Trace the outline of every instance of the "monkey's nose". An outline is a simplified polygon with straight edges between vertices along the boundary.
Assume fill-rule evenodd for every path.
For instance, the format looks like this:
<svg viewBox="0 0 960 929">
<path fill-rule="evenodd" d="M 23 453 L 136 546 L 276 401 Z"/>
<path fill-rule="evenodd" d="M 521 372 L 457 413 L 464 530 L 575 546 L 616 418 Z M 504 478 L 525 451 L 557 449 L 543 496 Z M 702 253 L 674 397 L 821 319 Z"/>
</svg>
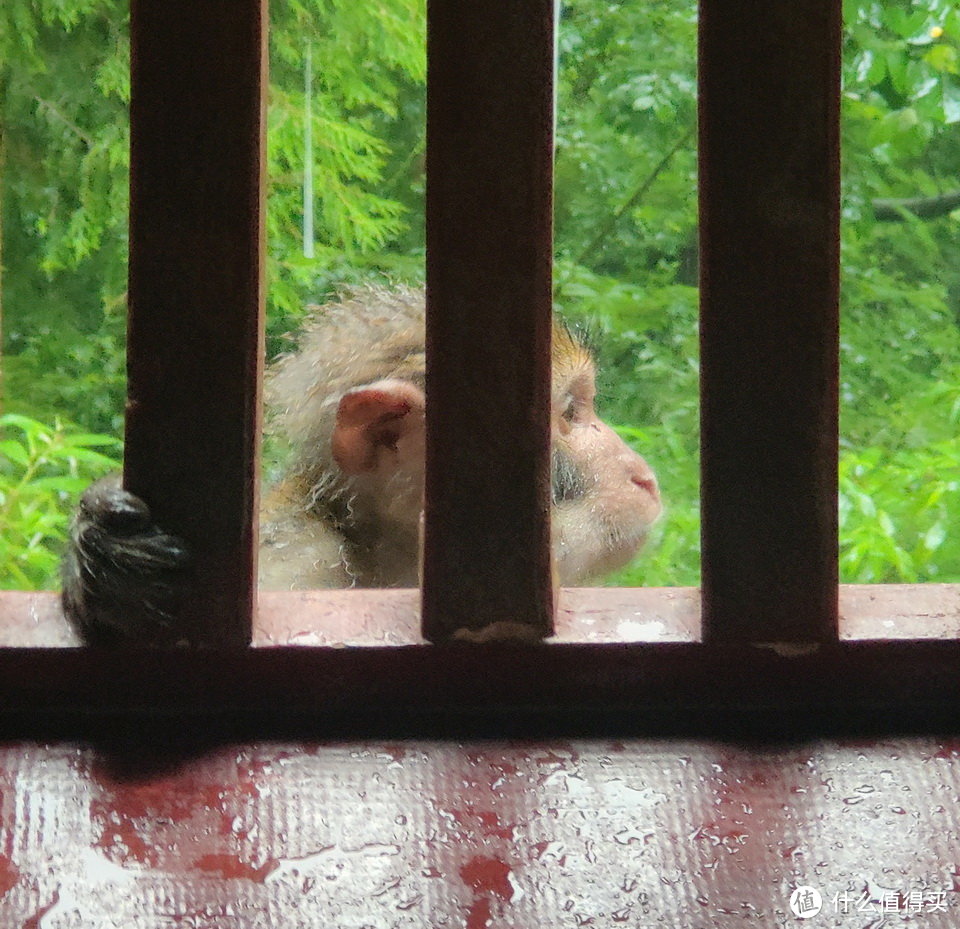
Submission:
<svg viewBox="0 0 960 929">
<path fill-rule="evenodd" d="M 645 491 L 655 498 L 659 499 L 659 491 L 656 479 L 651 475 L 635 475 L 631 477 L 631 482 Z"/>
</svg>

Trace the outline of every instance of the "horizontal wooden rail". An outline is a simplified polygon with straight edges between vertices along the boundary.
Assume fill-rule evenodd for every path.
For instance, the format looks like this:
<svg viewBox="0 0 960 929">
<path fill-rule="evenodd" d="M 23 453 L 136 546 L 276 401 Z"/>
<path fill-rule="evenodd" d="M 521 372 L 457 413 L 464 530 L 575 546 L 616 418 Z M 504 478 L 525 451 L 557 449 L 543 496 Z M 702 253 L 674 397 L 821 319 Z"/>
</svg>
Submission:
<svg viewBox="0 0 960 929">
<path fill-rule="evenodd" d="M 54 594 L 0 593 L 0 646 L 25 646 L 0 648 L 0 716 L 75 721 L 77 714 L 143 713 L 145 717 L 188 713 L 264 721 L 261 735 L 284 729 L 284 720 L 306 719 L 316 732 L 401 724 L 410 728 L 478 723 L 504 733 L 524 719 L 534 727 L 548 717 L 559 728 L 623 726 L 666 731 L 750 721 L 778 712 L 793 714 L 793 723 L 829 729 L 836 722 L 875 727 L 937 727 L 960 705 L 960 585 L 841 587 L 841 642 L 704 645 L 697 641 L 700 600 L 696 589 L 582 589 L 562 591 L 555 638 L 542 644 L 426 644 L 419 634 L 416 590 L 263 593 L 254 647 L 210 652 L 77 648 Z"/>
</svg>

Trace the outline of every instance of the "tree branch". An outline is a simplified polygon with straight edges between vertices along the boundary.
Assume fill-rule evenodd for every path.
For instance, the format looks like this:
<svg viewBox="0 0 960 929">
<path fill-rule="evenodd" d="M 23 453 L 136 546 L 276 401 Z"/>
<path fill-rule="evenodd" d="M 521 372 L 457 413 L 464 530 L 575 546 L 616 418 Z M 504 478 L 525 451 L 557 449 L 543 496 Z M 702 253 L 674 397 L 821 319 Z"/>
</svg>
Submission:
<svg viewBox="0 0 960 929">
<path fill-rule="evenodd" d="M 905 221 L 905 213 L 924 219 L 940 217 L 947 214 L 960 207 L 960 189 L 934 196 L 898 199 L 894 198 L 878 198 L 871 201 L 875 219 L 879 221 Z"/>
<path fill-rule="evenodd" d="M 662 158 L 649 174 L 639 185 L 627 200 L 611 214 L 589 242 L 574 259 L 576 264 L 583 264 L 585 260 L 615 228 L 620 219 L 644 197 L 658 177 L 677 153 L 687 144 L 694 132 L 693 127 L 684 134 Z"/>
<path fill-rule="evenodd" d="M 38 96 L 34 96 L 34 100 L 37 104 L 39 108 L 44 109 L 60 122 L 76 136 L 85 146 L 89 150 L 93 148 L 95 140 L 75 123 L 66 116 L 50 101 L 42 98 Z"/>
</svg>

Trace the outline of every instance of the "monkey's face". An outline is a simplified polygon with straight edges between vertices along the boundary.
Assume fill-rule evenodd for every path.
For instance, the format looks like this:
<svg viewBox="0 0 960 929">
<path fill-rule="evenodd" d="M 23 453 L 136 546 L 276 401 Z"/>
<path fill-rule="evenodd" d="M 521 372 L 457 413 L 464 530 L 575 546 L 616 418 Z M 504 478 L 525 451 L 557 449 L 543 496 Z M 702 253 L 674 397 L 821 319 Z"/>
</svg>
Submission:
<svg viewBox="0 0 960 929">
<path fill-rule="evenodd" d="M 588 351 L 565 332 L 555 332 L 553 367 L 553 545 L 560 583 L 573 587 L 622 567 L 638 552 L 662 509 L 656 477 L 646 461 L 626 445 L 614 431 L 598 417 L 595 408 L 595 376 L 593 360 Z"/>
<path fill-rule="evenodd" d="M 595 412 L 595 374 L 592 354 L 566 330 L 559 326 L 554 328 L 552 377 L 553 543 L 559 580 L 564 585 L 582 584 L 623 566 L 637 553 L 662 509 L 655 474 L 641 456 L 629 448 Z M 392 559 L 388 576 L 396 583 L 416 583 L 416 541 L 422 506 L 424 450 L 424 396 L 421 388 L 402 378 L 389 378 L 349 390 L 340 401 L 332 440 L 333 460 L 352 481 L 354 514 L 370 528 L 371 537 L 402 554 Z"/>
</svg>

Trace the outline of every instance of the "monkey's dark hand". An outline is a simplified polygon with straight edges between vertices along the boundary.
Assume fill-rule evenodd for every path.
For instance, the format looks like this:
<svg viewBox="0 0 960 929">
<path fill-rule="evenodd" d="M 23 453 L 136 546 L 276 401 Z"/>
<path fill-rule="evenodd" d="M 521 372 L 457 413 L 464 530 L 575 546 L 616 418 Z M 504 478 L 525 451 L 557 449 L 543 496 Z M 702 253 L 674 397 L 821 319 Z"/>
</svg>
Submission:
<svg viewBox="0 0 960 929">
<path fill-rule="evenodd" d="M 71 527 L 68 547 L 62 563 L 63 610 L 87 642 L 174 643 L 177 639 L 176 616 L 190 582 L 189 553 L 182 540 L 164 532 L 152 522 L 149 508 L 142 500 L 122 489 L 119 475 L 112 475 L 96 482 L 84 492 Z"/>
</svg>

